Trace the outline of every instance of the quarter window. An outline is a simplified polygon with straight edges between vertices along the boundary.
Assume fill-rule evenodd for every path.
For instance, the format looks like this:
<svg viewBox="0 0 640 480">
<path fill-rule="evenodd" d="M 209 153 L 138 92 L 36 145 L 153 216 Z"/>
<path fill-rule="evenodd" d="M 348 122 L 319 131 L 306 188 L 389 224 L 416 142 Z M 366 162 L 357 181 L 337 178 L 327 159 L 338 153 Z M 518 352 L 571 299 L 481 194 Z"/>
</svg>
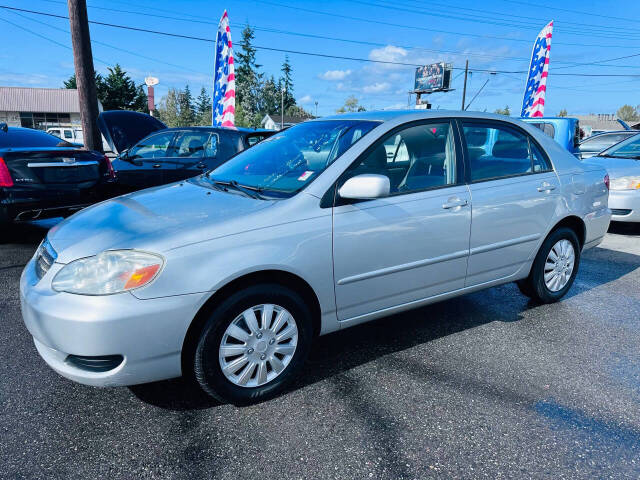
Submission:
<svg viewBox="0 0 640 480">
<path fill-rule="evenodd" d="M 361 174 L 375 174 L 384 175 L 389 178 L 392 194 L 407 193 L 455 184 L 457 180 L 456 175 L 456 165 L 453 129 L 449 121 L 444 123 L 415 125 L 394 133 L 384 138 L 348 169 L 342 180 Z"/>
<path fill-rule="evenodd" d="M 471 124 L 463 122 L 463 130 L 465 138 L 471 137 L 472 141 L 466 140 L 471 178 L 474 182 L 546 171 L 551 170 L 546 158 L 540 150 L 532 143 L 527 135 L 511 128 L 485 125 Z M 484 144 L 480 145 L 477 141 L 479 137 L 485 138 Z"/>
</svg>

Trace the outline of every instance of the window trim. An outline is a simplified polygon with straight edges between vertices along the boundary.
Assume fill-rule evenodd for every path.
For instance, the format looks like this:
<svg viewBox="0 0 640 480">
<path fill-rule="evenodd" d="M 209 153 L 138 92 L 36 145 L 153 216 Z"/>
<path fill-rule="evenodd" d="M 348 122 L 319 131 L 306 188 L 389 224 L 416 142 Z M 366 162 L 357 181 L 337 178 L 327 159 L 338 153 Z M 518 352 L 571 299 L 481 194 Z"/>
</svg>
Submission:
<svg viewBox="0 0 640 480">
<path fill-rule="evenodd" d="M 489 119 L 472 118 L 468 119 L 464 118 L 457 118 L 459 133 L 463 151 L 465 167 L 465 182 L 469 185 L 498 180 L 515 178 L 525 176 L 536 175 L 555 172 L 555 168 L 551 160 L 546 152 L 533 136 L 517 125 L 497 120 Z M 521 173 L 487 178 L 476 180 L 471 180 L 471 172 L 470 159 L 466 140 L 464 136 L 464 124 L 474 124 L 496 129 L 501 128 L 514 131 L 525 136 L 528 140 L 527 145 L 532 171 Z M 536 146 L 542 155 L 544 160 L 548 167 L 547 169 L 540 171 L 533 171 L 534 167 L 532 152 L 531 147 L 531 143 Z"/>
<path fill-rule="evenodd" d="M 408 195 L 437 190 L 463 185 L 467 182 L 465 177 L 466 171 L 465 163 L 462 154 L 462 146 L 460 133 L 457 130 L 456 117 L 443 117 L 437 118 L 420 119 L 404 123 L 389 130 L 379 137 L 363 152 L 352 162 L 343 171 L 333 183 L 331 187 L 326 191 L 321 200 L 320 208 L 330 208 L 357 203 L 376 201 L 380 199 L 364 199 L 360 200 L 352 199 L 341 199 L 338 195 L 338 186 L 342 181 L 345 174 L 353 165 L 361 161 L 370 154 L 382 143 L 391 136 L 403 130 L 417 126 L 433 124 L 440 124 L 449 123 L 454 139 L 454 153 L 456 168 L 456 182 L 451 184 L 430 187 L 403 192 L 395 192 L 384 198 L 393 198 L 404 195 Z"/>
</svg>

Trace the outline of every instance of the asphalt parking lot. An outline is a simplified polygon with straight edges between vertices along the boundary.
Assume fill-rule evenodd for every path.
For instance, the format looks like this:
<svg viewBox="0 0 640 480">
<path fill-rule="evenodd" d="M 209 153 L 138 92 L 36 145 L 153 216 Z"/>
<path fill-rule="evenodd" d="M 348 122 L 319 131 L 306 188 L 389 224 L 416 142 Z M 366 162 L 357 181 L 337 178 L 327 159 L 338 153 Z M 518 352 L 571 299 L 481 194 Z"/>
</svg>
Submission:
<svg viewBox="0 0 640 480">
<path fill-rule="evenodd" d="M 9 242 L 0 246 L 0 475 L 4 478 L 288 478 L 562 478 L 639 478 L 640 470 L 640 228 L 615 226 L 602 245 L 585 253 L 577 280 L 566 299 L 556 305 L 532 305 L 512 284 L 469 295 L 320 338 L 299 381 L 282 396 L 262 404 L 241 408 L 218 404 L 181 379 L 130 388 L 100 389 L 75 384 L 55 374 L 39 357 L 21 319 L 18 294 L 19 275 L 50 223 L 20 227 Z"/>
</svg>

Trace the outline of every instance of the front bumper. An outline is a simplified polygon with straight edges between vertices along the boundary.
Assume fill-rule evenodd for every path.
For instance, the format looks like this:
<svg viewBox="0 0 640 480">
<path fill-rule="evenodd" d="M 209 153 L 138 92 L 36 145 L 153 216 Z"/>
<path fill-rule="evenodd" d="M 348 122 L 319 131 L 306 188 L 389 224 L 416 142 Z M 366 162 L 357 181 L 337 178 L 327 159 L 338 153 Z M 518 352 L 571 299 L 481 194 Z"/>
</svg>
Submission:
<svg viewBox="0 0 640 480">
<path fill-rule="evenodd" d="M 51 288 L 51 280 L 63 265 L 54 264 L 39 282 L 32 259 L 22 273 L 20 285 L 21 308 L 25 325 L 33 337 L 37 350 L 48 365 L 64 377 L 85 384 L 97 386 L 133 385 L 181 376 L 181 350 L 188 327 L 200 307 L 206 299 L 206 295 L 202 293 L 141 300 L 128 292 L 106 296 L 88 296 L 54 292 Z M 120 355 L 124 358 L 115 368 L 105 371 L 96 371 L 71 360 L 70 356 L 96 357 Z"/>
<path fill-rule="evenodd" d="M 610 190 L 608 206 L 612 211 L 612 221 L 625 222 L 640 222 L 640 190 Z"/>
</svg>

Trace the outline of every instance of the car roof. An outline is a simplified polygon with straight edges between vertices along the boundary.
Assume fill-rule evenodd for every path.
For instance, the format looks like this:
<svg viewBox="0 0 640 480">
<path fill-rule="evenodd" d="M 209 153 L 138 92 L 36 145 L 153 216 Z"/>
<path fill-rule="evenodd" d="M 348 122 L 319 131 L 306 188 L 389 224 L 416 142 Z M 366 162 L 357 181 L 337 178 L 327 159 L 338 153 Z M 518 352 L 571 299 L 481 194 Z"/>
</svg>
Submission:
<svg viewBox="0 0 640 480">
<path fill-rule="evenodd" d="M 403 118 L 407 120 L 432 119 L 454 117 L 509 121 L 513 122 L 519 120 L 517 117 L 509 117 L 504 115 L 485 112 L 454 110 L 420 110 L 406 109 L 404 110 L 392 110 L 370 111 L 347 113 L 333 115 L 325 117 L 321 117 L 310 121 L 334 120 L 352 119 L 350 120 L 365 120 L 382 122 L 386 122 Z"/>
<path fill-rule="evenodd" d="M 242 133 L 276 133 L 272 130 L 260 129 L 255 129 L 243 127 L 230 128 L 226 127 L 202 126 L 186 126 L 182 127 L 171 127 L 162 131 L 170 130 L 168 131 L 220 131 Z"/>
</svg>

